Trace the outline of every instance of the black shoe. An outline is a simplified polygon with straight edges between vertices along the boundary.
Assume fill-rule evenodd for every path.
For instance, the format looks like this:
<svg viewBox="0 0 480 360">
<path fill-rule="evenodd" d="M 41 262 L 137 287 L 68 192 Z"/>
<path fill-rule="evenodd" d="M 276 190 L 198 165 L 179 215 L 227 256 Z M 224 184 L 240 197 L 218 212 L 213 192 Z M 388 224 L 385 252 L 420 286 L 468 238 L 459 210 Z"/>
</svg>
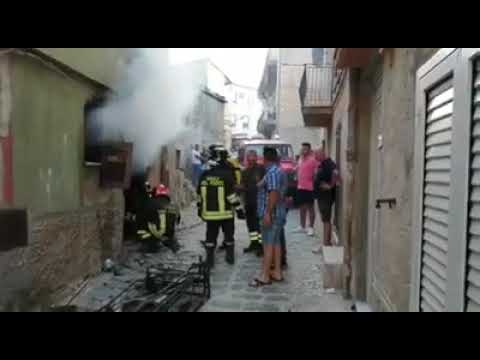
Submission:
<svg viewBox="0 0 480 360">
<path fill-rule="evenodd" d="M 257 251 L 259 246 L 257 243 L 251 242 L 249 246 L 242 251 L 245 253 L 251 253 Z"/>
<path fill-rule="evenodd" d="M 263 245 L 259 244 L 259 245 L 256 250 L 256 253 L 257 257 L 262 257 L 264 256 Z"/>
<path fill-rule="evenodd" d="M 226 248 L 226 257 L 225 257 L 227 264 L 232 265 L 234 265 L 235 261 L 234 248 L 233 246 L 230 246 Z"/>
</svg>

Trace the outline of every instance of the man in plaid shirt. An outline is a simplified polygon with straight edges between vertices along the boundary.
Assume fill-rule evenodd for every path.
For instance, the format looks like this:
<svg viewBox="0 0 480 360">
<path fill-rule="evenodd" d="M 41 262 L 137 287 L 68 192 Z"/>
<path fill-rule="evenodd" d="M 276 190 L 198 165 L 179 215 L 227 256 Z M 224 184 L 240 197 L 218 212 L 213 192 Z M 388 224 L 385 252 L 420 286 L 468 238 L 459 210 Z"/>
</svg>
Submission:
<svg viewBox="0 0 480 360">
<path fill-rule="evenodd" d="M 285 196 L 287 188 L 287 179 L 285 174 L 278 165 L 278 154 L 275 148 L 264 148 L 264 157 L 266 172 L 264 179 L 259 183 L 258 200 L 258 215 L 261 220 L 262 232 L 262 237 L 264 249 L 264 256 L 262 269 L 262 273 L 259 277 L 255 278 L 251 286 L 258 287 L 269 285 L 274 281 L 279 282 L 283 281 L 283 277 L 281 267 L 281 233 L 286 221 L 286 215 Z M 273 272 L 271 269 L 273 263 L 274 267 Z"/>
</svg>

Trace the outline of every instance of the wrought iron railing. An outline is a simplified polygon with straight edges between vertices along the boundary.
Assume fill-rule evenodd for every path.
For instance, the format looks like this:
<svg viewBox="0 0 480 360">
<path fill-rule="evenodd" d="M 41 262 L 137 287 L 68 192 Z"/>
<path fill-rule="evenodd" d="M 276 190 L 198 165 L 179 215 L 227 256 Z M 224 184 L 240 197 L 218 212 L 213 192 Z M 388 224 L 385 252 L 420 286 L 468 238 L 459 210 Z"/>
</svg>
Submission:
<svg viewBox="0 0 480 360">
<path fill-rule="evenodd" d="M 333 73 L 334 69 L 334 66 L 314 65 L 304 65 L 304 71 L 299 90 L 302 107 L 323 107 L 332 106 Z"/>
</svg>

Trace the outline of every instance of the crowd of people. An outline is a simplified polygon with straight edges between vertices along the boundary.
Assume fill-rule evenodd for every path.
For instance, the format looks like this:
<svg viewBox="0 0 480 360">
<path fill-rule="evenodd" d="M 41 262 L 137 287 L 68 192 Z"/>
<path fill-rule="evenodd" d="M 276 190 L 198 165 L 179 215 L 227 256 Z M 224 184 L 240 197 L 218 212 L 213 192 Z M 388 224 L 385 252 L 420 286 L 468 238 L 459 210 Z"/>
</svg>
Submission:
<svg viewBox="0 0 480 360">
<path fill-rule="evenodd" d="M 226 250 L 226 262 L 233 265 L 235 261 L 234 243 L 235 217 L 246 220 L 250 243 L 244 250 L 245 255 L 251 253 L 263 258 L 260 274 L 252 280 L 250 286 L 255 287 L 267 286 L 284 280 L 283 273 L 288 266 L 285 227 L 289 210 L 298 206 L 300 215 L 299 225 L 293 232 L 304 233 L 311 237 L 315 236 L 315 202 L 317 202 L 323 225 L 323 245 L 332 246 L 332 210 L 336 196 L 336 190 L 340 183 L 340 174 L 334 161 L 327 156 L 323 150 L 313 151 L 311 144 L 303 143 L 296 170 L 296 188 L 289 187 L 287 176 L 280 166 L 280 155 L 275 148 L 265 147 L 263 153 L 263 164 L 259 164 L 257 151 L 252 151 L 246 154 L 246 168 L 240 172 L 240 165 L 229 157 L 228 151 L 220 146 L 212 146 L 209 150 L 208 160 L 200 153 L 197 145 L 192 151 L 193 179 L 199 195 L 198 210 L 199 215 L 207 224 L 206 240 L 204 244 L 207 252 L 207 262 L 212 269 L 215 265 L 215 253 L 217 249 L 217 239 L 221 228 L 224 234 L 224 242 L 219 250 Z M 321 245 L 311 250 L 315 253 L 321 253 Z"/>
</svg>

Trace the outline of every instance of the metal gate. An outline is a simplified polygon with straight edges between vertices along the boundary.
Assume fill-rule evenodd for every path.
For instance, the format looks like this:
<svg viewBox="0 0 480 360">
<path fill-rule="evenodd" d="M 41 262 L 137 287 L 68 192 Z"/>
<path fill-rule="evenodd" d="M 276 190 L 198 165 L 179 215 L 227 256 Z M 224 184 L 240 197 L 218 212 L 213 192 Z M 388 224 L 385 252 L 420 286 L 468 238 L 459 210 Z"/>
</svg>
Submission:
<svg viewBox="0 0 480 360">
<path fill-rule="evenodd" d="M 340 243 L 341 245 L 343 240 L 342 237 L 341 228 L 341 224 L 343 204 L 342 199 L 343 187 L 338 187 L 335 196 L 336 196 L 335 201 L 335 212 L 334 225 L 339 238 Z M 342 168 L 341 154 L 342 144 L 342 125 L 343 124 L 339 123 L 336 130 L 336 157 L 335 162 L 336 160 L 337 167 L 341 174 Z"/>
</svg>

